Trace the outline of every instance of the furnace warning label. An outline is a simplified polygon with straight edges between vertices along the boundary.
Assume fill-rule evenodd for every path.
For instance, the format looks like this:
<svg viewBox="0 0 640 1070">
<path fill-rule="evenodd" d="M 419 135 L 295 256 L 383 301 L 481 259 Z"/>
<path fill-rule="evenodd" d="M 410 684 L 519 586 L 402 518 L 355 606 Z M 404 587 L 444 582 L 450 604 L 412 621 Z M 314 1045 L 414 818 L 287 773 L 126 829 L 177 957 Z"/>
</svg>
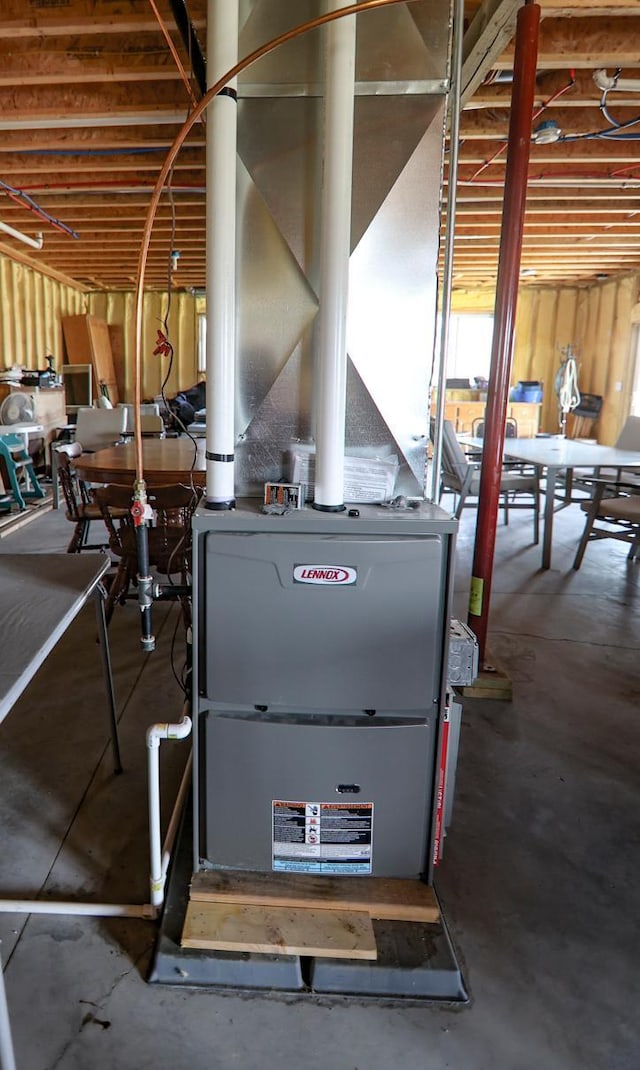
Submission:
<svg viewBox="0 0 640 1070">
<path fill-rule="evenodd" d="M 373 803 L 333 803 L 273 800 L 272 807 L 273 870 L 313 874 L 344 875 L 370 874 L 372 866 Z"/>
</svg>

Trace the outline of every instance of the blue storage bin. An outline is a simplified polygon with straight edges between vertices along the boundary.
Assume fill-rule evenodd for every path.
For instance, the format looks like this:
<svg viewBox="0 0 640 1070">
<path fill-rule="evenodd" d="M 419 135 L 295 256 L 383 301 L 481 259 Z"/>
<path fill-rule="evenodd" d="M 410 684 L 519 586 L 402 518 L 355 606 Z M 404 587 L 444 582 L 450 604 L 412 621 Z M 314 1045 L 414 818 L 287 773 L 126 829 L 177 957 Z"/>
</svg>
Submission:
<svg viewBox="0 0 640 1070">
<path fill-rule="evenodd" d="M 518 395 L 516 401 L 532 403 L 541 403 L 543 399 L 543 394 L 542 383 L 538 381 L 519 381 L 516 388 Z"/>
</svg>

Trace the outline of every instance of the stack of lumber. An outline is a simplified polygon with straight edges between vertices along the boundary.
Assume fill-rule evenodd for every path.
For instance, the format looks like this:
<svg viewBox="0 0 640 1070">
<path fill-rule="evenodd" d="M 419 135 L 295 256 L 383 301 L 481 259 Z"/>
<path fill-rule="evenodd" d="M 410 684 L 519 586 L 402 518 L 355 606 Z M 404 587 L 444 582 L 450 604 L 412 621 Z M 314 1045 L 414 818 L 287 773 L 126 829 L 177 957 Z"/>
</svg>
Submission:
<svg viewBox="0 0 640 1070">
<path fill-rule="evenodd" d="M 372 919 L 437 923 L 440 915 L 434 890 L 420 881 L 358 877 L 317 877 L 303 875 L 208 871 L 194 874 L 182 934 L 181 946 L 209 950 L 375 960 L 377 955 Z"/>
</svg>

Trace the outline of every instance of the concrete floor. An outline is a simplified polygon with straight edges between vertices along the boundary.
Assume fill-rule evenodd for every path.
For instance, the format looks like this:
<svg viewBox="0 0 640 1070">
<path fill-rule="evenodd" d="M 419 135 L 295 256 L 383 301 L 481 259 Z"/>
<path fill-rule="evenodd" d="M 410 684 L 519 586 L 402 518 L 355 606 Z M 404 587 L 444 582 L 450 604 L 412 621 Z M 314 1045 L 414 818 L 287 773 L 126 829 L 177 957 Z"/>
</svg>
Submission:
<svg viewBox="0 0 640 1070">
<path fill-rule="evenodd" d="M 514 702 L 466 700 L 454 820 L 437 885 L 473 1000 L 468 1008 L 396 1007 L 239 996 L 153 986 L 144 981 L 156 936 L 154 922 L 0 914 L 0 933 L 18 1070 L 267 1070 L 304 1065 L 305 1070 L 543 1070 L 638 1070 L 640 1059 L 638 882 L 640 727 L 640 627 L 638 593 L 640 564 L 627 566 L 624 547 L 611 541 L 590 546 L 579 574 L 570 569 L 582 521 L 575 505 L 557 516 L 552 570 L 539 571 L 540 551 L 529 546 L 530 515 L 514 513 L 509 528 L 499 527 L 492 607 L 491 652 L 514 679 Z M 137 902 L 148 897 L 144 733 L 149 722 L 177 717 L 181 696 L 168 664 L 175 617 L 162 608 L 155 614 L 160 646 L 154 655 L 139 654 L 137 610 L 131 605 L 116 610 L 111 634 L 126 772 L 113 778 L 91 610 L 79 617 L 3 725 L 0 758 L 2 893 Z M 70 528 L 59 514 L 50 513 L 0 543 L 0 552 L 65 548 Z M 476 512 L 468 509 L 461 524 L 455 612 L 464 620 Z M 166 744 L 162 755 L 165 798 L 176 788 L 187 744 Z"/>
</svg>

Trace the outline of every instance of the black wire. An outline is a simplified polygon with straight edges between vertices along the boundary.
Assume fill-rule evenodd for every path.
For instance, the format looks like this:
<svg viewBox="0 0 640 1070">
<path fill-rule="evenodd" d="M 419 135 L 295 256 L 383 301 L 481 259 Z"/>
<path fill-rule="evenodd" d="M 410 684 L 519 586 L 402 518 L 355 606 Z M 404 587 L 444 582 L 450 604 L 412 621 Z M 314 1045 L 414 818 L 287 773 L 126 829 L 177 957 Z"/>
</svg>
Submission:
<svg viewBox="0 0 640 1070">
<path fill-rule="evenodd" d="M 180 609 L 177 616 L 177 619 L 172 638 L 170 652 L 170 661 L 172 673 L 178 685 L 186 697 L 187 691 L 182 679 L 178 674 L 175 665 L 175 649 L 178 630 L 182 619 L 182 613 Z"/>
</svg>

